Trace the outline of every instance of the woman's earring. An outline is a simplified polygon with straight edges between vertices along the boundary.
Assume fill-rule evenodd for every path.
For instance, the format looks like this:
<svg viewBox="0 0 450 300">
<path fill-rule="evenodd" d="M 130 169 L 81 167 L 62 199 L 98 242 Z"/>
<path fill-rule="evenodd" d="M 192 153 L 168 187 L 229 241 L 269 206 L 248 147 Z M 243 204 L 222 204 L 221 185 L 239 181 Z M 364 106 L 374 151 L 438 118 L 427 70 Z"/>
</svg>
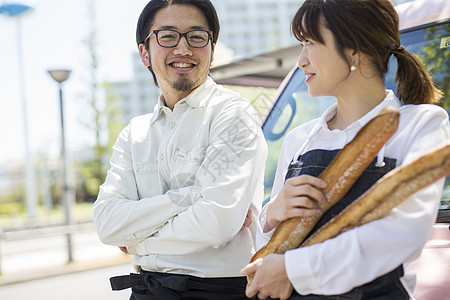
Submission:
<svg viewBox="0 0 450 300">
<path fill-rule="evenodd" d="M 356 66 L 352 65 L 350 69 L 351 71 L 355 71 L 356 70 Z"/>
</svg>

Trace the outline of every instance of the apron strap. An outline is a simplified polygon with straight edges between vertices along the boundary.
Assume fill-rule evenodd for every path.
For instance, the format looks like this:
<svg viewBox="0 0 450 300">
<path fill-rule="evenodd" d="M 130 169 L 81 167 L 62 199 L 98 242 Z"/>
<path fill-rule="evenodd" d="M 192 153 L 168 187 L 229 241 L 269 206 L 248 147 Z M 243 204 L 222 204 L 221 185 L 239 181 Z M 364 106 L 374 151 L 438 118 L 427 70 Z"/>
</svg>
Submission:
<svg viewBox="0 0 450 300">
<path fill-rule="evenodd" d="M 176 300 L 180 299 L 180 295 L 179 295 L 173 291 L 186 292 L 187 290 L 187 286 L 188 278 L 174 275 L 169 275 L 164 277 L 158 278 L 154 278 L 151 273 L 143 274 L 137 274 L 131 273 L 130 275 L 126 275 L 118 276 L 110 278 L 111 286 L 113 290 L 121 290 L 133 287 L 139 285 L 145 285 L 150 292 L 161 299 Z"/>
<path fill-rule="evenodd" d="M 191 293 L 204 292 L 210 295 L 222 295 L 222 298 L 213 297 L 216 299 L 245 299 L 245 289 L 247 284 L 247 280 L 245 276 L 235 277 L 226 277 L 204 278 L 181 274 L 176 274 L 152 272 L 142 270 L 139 274 L 133 273 L 126 275 L 118 276 L 110 278 L 111 286 L 113 290 L 121 290 L 133 287 L 143 286 L 152 294 L 156 296 L 160 299 L 169 300 L 178 300 L 182 296 Z"/>
</svg>

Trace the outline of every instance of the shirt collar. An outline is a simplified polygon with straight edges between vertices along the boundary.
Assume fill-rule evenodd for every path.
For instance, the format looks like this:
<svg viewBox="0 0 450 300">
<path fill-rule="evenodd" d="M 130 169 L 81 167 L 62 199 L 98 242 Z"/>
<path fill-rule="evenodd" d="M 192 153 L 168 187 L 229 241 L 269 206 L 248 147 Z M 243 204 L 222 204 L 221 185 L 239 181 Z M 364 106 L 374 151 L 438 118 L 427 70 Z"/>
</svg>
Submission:
<svg viewBox="0 0 450 300">
<path fill-rule="evenodd" d="M 164 109 L 169 109 L 165 106 L 165 102 L 162 93 L 159 97 L 159 98 L 156 105 L 154 106 L 153 113 L 152 117 L 150 121 L 152 123 L 156 121 L 162 113 L 163 113 Z"/>
<path fill-rule="evenodd" d="M 213 80 L 213 79 L 208 76 L 206 80 L 199 86 L 195 89 L 186 97 L 177 102 L 175 106 L 185 103 L 194 108 L 202 108 L 206 106 L 209 99 L 208 95 L 217 85 Z M 159 97 L 158 101 L 153 110 L 153 115 L 151 119 L 151 124 L 158 119 L 158 118 L 164 110 L 168 109 L 165 104 L 164 98 L 162 94 Z"/>
<path fill-rule="evenodd" d="M 208 96 L 215 87 L 217 86 L 213 79 L 208 76 L 206 80 L 199 86 L 195 89 L 186 97 L 178 102 L 177 104 L 185 101 L 188 105 L 194 108 L 204 108 L 207 104 L 207 103 L 210 98 Z"/>
<path fill-rule="evenodd" d="M 355 126 L 362 127 L 375 117 L 382 108 L 389 106 L 393 106 L 397 108 L 400 108 L 402 104 L 401 104 L 400 100 L 396 97 L 392 90 L 386 90 L 387 94 L 383 101 L 381 102 L 364 116 L 347 127 L 347 130 Z M 327 122 L 335 116 L 337 108 L 337 104 L 335 103 L 326 110 L 322 115 L 320 122 L 323 129 L 328 129 Z"/>
<path fill-rule="evenodd" d="M 391 106 L 398 108 L 402 107 L 401 106 L 401 103 L 397 97 L 395 95 L 392 90 L 386 90 L 387 94 L 383 101 L 381 102 L 368 113 L 361 118 L 356 122 L 358 122 L 360 126 L 364 126 L 366 124 L 376 116 L 384 107 Z"/>
</svg>

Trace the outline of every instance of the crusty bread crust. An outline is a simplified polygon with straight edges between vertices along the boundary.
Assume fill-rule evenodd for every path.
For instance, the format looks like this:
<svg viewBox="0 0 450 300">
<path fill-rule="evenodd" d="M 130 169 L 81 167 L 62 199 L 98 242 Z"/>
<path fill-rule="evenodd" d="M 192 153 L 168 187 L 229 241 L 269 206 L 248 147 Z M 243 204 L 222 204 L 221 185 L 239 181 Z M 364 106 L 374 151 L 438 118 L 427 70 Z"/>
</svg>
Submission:
<svg viewBox="0 0 450 300">
<path fill-rule="evenodd" d="M 266 246 L 262 248 L 252 257 L 251 262 L 258 258 L 263 257 L 271 253 L 284 253 L 288 250 L 296 248 L 300 245 L 324 213 L 344 196 L 361 174 L 373 160 L 382 147 L 397 130 L 399 115 L 398 109 L 393 107 L 386 107 L 381 110 L 378 115 L 364 126 L 358 133 L 353 140 L 344 147 L 338 154 L 332 162 L 322 173 L 319 177 L 327 183 L 327 187 L 323 191 L 327 199 L 326 203 L 320 206 L 322 214 L 314 216 L 291 218 L 280 223 Z"/>
<path fill-rule="evenodd" d="M 396 206 L 416 192 L 443 177 L 450 175 L 450 143 L 447 142 L 415 160 L 409 164 L 395 169 L 384 176 L 374 185 L 356 200 L 348 206 L 338 215 L 323 226 L 306 240 L 300 247 L 313 245 L 334 237 L 341 233 L 350 229 L 367 223 L 385 216 Z"/>
</svg>

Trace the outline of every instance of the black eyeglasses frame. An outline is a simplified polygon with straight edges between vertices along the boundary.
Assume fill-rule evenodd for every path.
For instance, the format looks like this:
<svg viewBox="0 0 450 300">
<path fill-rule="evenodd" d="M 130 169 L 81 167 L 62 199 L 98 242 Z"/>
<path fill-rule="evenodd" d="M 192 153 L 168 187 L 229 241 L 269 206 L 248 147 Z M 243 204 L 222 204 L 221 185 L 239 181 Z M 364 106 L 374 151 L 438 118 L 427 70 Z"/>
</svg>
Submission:
<svg viewBox="0 0 450 300">
<path fill-rule="evenodd" d="M 209 30 L 199 29 L 195 29 L 182 33 L 172 29 L 161 29 L 159 30 L 155 30 L 151 31 L 144 41 L 144 46 L 145 44 L 148 48 L 148 42 L 151 35 L 155 34 L 158 45 L 165 48 L 172 48 L 176 47 L 179 43 L 183 36 L 186 40 L 189 46 L 195 48 L 202 48 L 206 47 L 209 43 L 210 39 L 212 42 L 213 38 L 213 32 Z M 172 46 L 167 46 L 161 45 L 158 36 L 158 32 L 162 32 L 160 31 L 171 31 L 176 32 L 179 36 L 179 38 L 176 44 Z M 208 40 L 204 46 L 199 47 L 191 45 L 187 36 L 190 33 L 195 31 L 202 31 L 207 33 L 208 35 Z"/>
</svg>

